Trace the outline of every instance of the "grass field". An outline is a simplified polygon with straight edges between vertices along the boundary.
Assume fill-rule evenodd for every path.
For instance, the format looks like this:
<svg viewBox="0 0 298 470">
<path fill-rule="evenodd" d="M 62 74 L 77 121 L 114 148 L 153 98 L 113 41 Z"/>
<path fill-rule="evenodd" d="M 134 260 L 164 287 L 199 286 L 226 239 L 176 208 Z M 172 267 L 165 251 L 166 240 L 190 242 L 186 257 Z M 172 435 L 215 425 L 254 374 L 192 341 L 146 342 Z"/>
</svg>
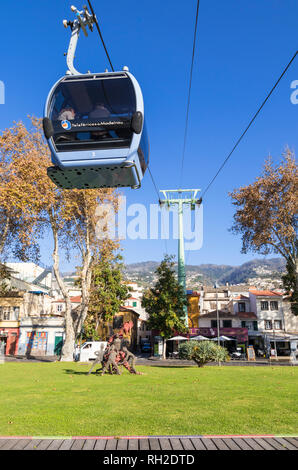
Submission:
<svg viewBox="0 0 298 470">
<path fill-rule="evenodd" d="M 137 367 L 145 375 L 133 376 L 124 371 L 122 376 L 86 376 L 89 366 L 85 364 L 73 363 L 5 363 L 0 366 L 0 386 L 1 396 L 0 419 L 0 435 L 45 436 L 91 436 L 206 434 L 298 434 L 298 368 L 290 367 L 191 367 L 187 368 L 159 367 Z"/>
</svg>

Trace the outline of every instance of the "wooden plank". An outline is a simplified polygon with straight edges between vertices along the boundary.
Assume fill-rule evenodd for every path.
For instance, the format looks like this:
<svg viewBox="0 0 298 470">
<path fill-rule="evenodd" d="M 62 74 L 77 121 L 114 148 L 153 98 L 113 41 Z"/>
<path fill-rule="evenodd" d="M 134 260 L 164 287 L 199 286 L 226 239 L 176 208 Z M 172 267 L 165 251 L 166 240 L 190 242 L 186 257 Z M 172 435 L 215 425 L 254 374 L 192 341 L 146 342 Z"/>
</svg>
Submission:
<svg viewBox="0 0 298 470">
<path fill-rule="evenodd" d="M 159 438 L 159 442 L 161 450 L 172 450 L 171 443 L 170 445 L 170 440 L 167 438 Z"/>
<path fill-rule="evenodd" d="M 195 449 L 198 450 L 206 450 L 206 446 L 204 444 L 202 439 L 200 438 L 191 438 L 192 443 Z"/>
<path fill-rule="evenodd" d="M 160 446 L 159 441 L 157 438 L 149 438 L 150 450 L 160 450 Z"/>
<path fill-rule="evenodd" d="M 230 450 L 241 450 L 240 446 L 235 443 L 233 439 L 229 438 L 223 438 L 222 441 L 225 442 L 229 449 Z"/>
<path fill-rule="evenodd" d="M 60 449 L 61 446 L 63 442 L 63 439 L 54 439 L 50 445 L 47 450 L 56 450 Z"/>
<path fill-rule="evenodd" d="M 149 440 L 145 438 L 143 438 L 139 440 L 139 449 L 142 450 L 150 450 L 149 445 Z"/>
<path fill-rule="evenodd" d="M 138 450 L 139 448 L 139 440 L 137 439 L 129 439 L 128 442 L 128 450 Z"/>
<path fill-rule="evenodd" d="M 36 449 L 37 450 L 47 450 L 47 449 L 50 445 L 52 443 L 53 439 L 42 439 L 38 445 Z"/>
<path fill-rule="evenodd" d="M 263 450 L 263 448 L 258 444 L 254 438 L 245 438 L 245 441 L 251 446 L 253 450 Z"/>
<path fill-rule="evenodd" d="M 72 446 L 71 446 L 70 450 L 82 450 L 83 447 L 85 442 L 85 439 L 75 439 Z"/>
<path fill-rule="evenodd" d="M 275 450 L 287 450 L 284 446 L 277 441 L 272 438 L 264 438 L 265 441 L 274 447 Z"/>
<path fill-rule="evenodd" d="M 297 447 L 296 447 L 287 441 L 286 439 L 282 438 L 274 438 L 274 441 L 276 441 L 286 448 L 286 449 L 291 450 L 297 450 Z"/>
<path fill-rule="evenodd" d="M 202 438 L 202 440 L 204 444 L 205 445 L 207 450 L 218 450 L 216 446 L 213 441 L 209 438 Z"/>
<path fill-rule="evenodd" d="M 248 443 L 242 438 L 234 438 L 232 439 L 238 446 L 239 444 L 240 449 L 245 450 L 252 450 L 252 449 Z"/>
<path fill-rule="evenodd" d="M 119 439 L 117 443 L 117 450 L 127 450 L 128 444 L 128 440 L 126 439 Z"/>
<path fill-rule="evenodd" d="M 180 441 L 182 445 L 184 450 L 194 450 L 194 447 L 190 439 L 188 438 L 181 438 Z"/>
<path fill-rule="evenodd" d="M 64 439 L 59 449 L 60 450 L 69 450 L 71 447 L 73 443 L 73 440 L 71 439 Z"/>
<path fill-rule="evenodd" d="M 180 441 L 180 439 L 176 438 L 170 438 L 170 442 L 173 450 L 183 450 L 183 447 Z"/>
<path fill-rule="evenodd" d="M 108 439 L 107 442 L 105 450 L 116 450 L 117 446 L 117 439 Z"/>
<path fill-rule="evenodd" d="M 275 450 L 271 442 L 264 441 L 266 440 L 262 438 L 254 438 L 255 441 L 265 450 Z"/>
<path fill-rule="evenodd" d="M 9 439 L 1 439 L 0 442 L 0 449 L 6 444 L 9 442 Z"/>
<path fill-rule="evenodd" d="M 290 443 L 294 446 L 297 451 L 298 449 L 298 440 L 297 438 L 293 438 L 285 437 L 284 439 Z"/>
<path fill-rule="evenodd" d="M 23 450 L 36 450 L 37 447 L 41 441 L 42 440 L 35 439 L 31 439 L 27 446 L 23 448 L 25 449 Z"/>
<path fill-rule="evenodd" d="M 96 440 L 94 439 L 86 439 L 84 444 L 82 450 L 93 450 L 95 446 Z"/>
<path fill-rule="evenodd" d="M 95 445 L 94 450 L 104 450 L 107 442 L 107 439 L 98 439 Z"/>
<path fill-rule="evenodd" d="M 8 439 L 2 447 L 1 446 L 1 451 L 4 450 L 9 450 L 11 449 L 18 443 L 19 439 L 9 439 L 9 441 Z"/>
<path fill-rule="evenodd" d="M 230 450 L 230 449 L 224 441 L 220 438 L 215 438 L 213 439 L 212 440 L 213 444 L 214 443 L 218 450 Z"/>
<path fill-rule="evenodd" d="M 19 439 L 17 443 L 13 448 L 13 450 L 23 450 L 26 445 L 30 443 L 31 439 Z"/>
</svg>

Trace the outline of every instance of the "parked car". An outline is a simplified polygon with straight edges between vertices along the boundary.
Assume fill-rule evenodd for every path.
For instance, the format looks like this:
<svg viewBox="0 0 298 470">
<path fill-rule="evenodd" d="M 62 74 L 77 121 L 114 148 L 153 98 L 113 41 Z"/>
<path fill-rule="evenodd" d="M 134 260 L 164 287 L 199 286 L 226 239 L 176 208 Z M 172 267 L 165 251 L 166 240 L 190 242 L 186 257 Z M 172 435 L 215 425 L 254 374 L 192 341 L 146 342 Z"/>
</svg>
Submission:
<svg viewBox="0 0 298 470">
<path fill-rule="evenodd" d="M 78 361 L 83 362 L 87 362 L 93 360 L 94 360 L 99 356 L 96 353 L 103 355 L 105 349 L 107 345 L 107 341 L 89 342 L 88 341 L 84 343 L 83 342 L 82 346 L 76 349 L 76 353 L 75 360 Z"/>
</svg>

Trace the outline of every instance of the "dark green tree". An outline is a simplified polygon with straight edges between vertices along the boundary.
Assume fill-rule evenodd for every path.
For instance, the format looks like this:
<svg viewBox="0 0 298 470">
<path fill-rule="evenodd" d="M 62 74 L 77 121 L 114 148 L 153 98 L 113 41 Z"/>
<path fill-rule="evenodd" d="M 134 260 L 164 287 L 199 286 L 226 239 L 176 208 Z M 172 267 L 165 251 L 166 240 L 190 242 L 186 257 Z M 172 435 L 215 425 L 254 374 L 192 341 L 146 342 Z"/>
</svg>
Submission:
<svg viewBox="0 0 298 470">
<path fill-rule="evenodd" d="M 129 292 L 130 290 L 125 283 L 123 283 L 121 256 L 117 255 L 112 259 L 101 258 L 94 266 L 92 270 L 91 292 L 88 307 L 88 313 L 84 325 L 84 336 L 96 340 L 100 339 L 98 335 L 98 328 L 101 322 L 110 321 L 119 310 L 124 301 L 129 297 Z"/>
<path fill-rule="evenodd" d="M 148 323 L 148 329 L 160 330 L 160 335 L 164 338 L 163 357 L 166 357 L 166 340 L 177 332 L 182 333 L 187 331 L 185 324 L 183 307 L 187 306 L 187 299 L 182 286 L 178 283 L 175 272 L 173 257 L 167 255 L 161 263 L 155 272 L 157 275 L 158 279 L 154 287 L 144 292 L 142 300 L 142 307 L 145 308 L 149 316 Z"/>
</svg>

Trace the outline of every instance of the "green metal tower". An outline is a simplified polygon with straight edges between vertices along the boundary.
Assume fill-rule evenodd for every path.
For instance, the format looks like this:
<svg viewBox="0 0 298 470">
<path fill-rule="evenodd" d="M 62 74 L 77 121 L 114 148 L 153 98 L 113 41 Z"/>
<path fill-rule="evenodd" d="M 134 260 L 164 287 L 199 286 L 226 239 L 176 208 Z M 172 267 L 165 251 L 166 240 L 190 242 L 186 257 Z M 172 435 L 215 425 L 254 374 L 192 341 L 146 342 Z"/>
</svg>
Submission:
<svg viewBox="0 0 298 470">
<path fill-rule="evenodd" d="M 200 190 L 198 189 L 177 189 L 175 190 L 163 190 L 159 191 L 164 195 L 164 199 L 160 199 L 159 203 L 162 206 L 166 205 L 169 209 L 171 205 L 172 206 L 178 206 L 178 230 L 179 234 L 178 239 L 178 282 L 183 288 L 186 297 L 186 284 L 185 261 L 184 242 L 183 219 L 183 209 L 185 205 L 190 205 L 191 209 L 194 210 L 196 205 L 201 205 L 201 198 L 198 198 L 197 195 Z M 185 305 L 184 309 L 185 319 L 185 324 L 188 328 L 188 317 L 187 308 Z"/>
</svg>

